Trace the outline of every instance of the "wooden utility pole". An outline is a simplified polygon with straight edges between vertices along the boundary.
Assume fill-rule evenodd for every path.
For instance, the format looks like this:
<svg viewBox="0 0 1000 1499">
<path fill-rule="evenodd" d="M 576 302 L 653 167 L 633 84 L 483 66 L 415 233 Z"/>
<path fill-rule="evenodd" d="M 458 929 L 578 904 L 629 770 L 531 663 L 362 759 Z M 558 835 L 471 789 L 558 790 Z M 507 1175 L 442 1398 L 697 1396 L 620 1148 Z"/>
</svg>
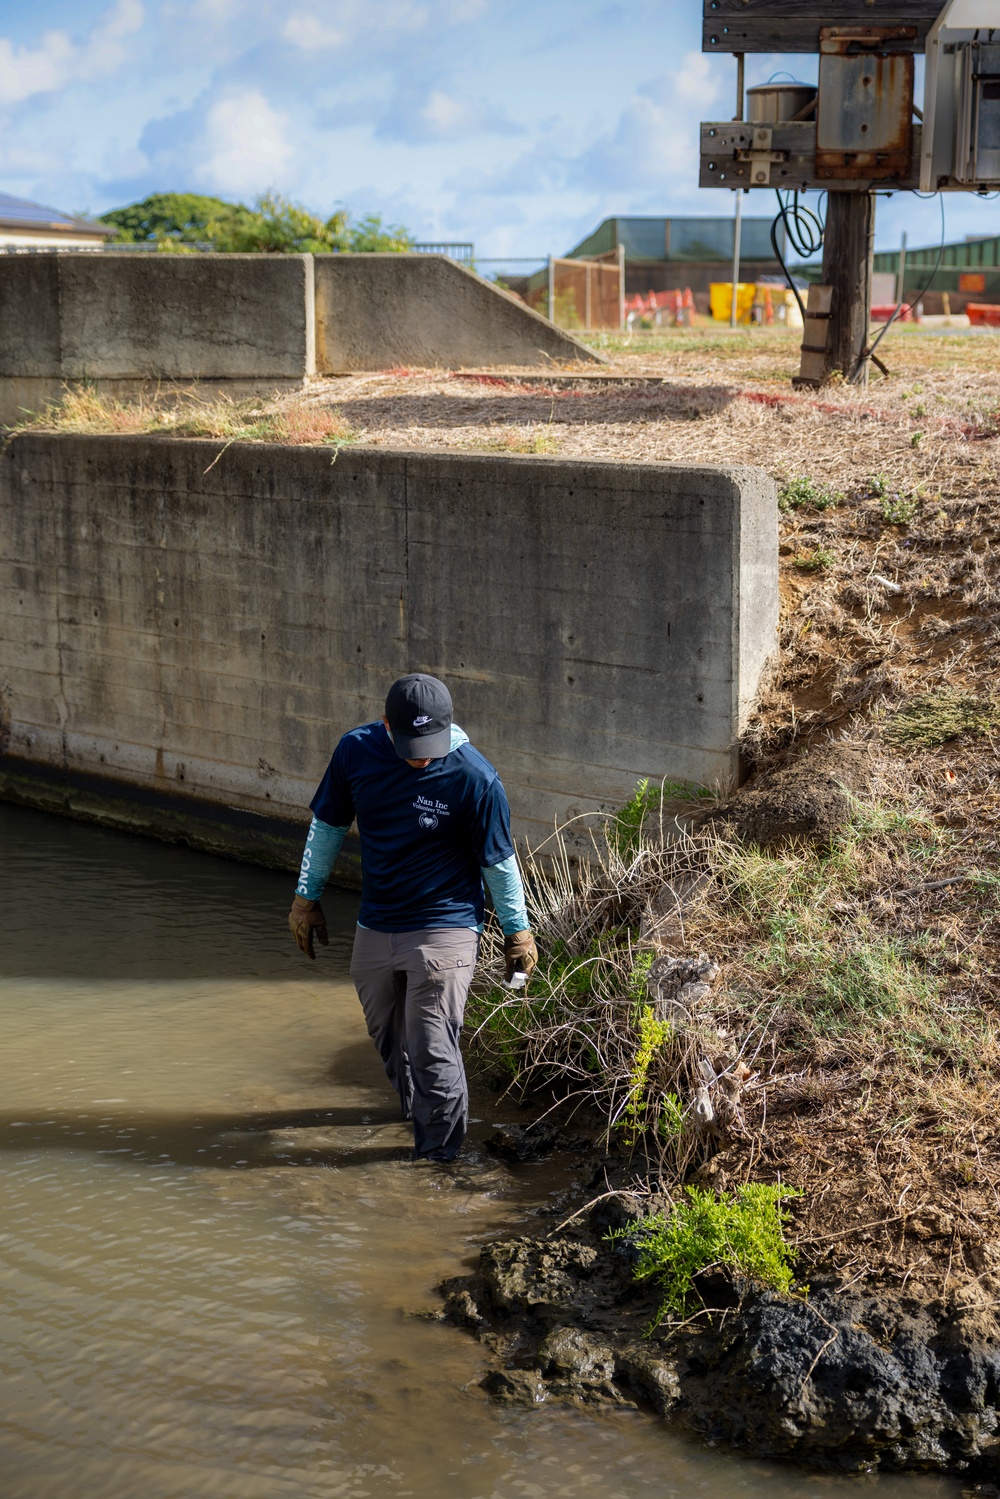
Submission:
<svg viewBox="0 0 1000 1499">
<path fill-rule="evenodd" d="M 867 361 L 861 366 L 861 357 L 867 347 L 870 318 L 875 210 L 875 195 L 864 191 L 829 192 L 826 219 L 823 262 L 823 284 L 832 288 L 828 334 L 826 342 L 826 377 L 839 370 L 845 380 L 867 384 Z"/>
</svg>

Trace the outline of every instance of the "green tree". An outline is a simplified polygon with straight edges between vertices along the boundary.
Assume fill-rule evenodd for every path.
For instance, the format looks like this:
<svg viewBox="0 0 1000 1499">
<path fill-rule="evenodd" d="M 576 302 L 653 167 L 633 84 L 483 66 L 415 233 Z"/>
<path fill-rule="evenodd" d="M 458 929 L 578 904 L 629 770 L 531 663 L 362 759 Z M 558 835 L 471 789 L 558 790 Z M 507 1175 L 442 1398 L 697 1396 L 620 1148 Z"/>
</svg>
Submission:
<svg viewBox="0 0 1000 1499">
<path fill-rule="evenodd" d="M 184 243 L 209 241 L 209 225 L 215 227 L 229 220 L 250 215 L 251 211 L 242 205 L 228 203 L 218 198 L 186 193 L 156 193 L 139 202 L 101 215 L 99 221 L 117 228 L 119 241 L 127 243 L 153 242 L 167 239 Z"/>
<path fill-rule="evenodd" d="M 261 196 L 252 208 L 215 198 L 188 194 L 154 194 L 143 201 L 102 215 L 101 221 L 118 228 L 120 242 L 156 242 L 164 249 L 179 249 L 194 243 L 209 243 L 216 251 L 254 253 L 404 251 L 412 248 L 413 238 L 401 225 L 384 226 L 381 217 L 369 213 L 354 223 L 346 210 L 339 210 L 324 221 L 304 208 L 274 193 Z"/>
</svg>

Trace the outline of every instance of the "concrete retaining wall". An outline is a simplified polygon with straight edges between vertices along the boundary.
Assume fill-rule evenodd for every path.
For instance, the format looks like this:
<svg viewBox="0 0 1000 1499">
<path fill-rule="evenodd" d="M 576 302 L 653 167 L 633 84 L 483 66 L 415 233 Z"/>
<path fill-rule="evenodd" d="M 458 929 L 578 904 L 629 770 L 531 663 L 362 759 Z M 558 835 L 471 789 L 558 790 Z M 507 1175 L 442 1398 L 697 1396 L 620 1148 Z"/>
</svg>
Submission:
<svg viewBox="0 0 1000 1499">
<path fill-rule="evenodd" d="M 331 374 L 401 366 L 456 368 L 495 366 L 547 366 L 568 361 L 604 362 L 601 356 L 507 293 L 443 255 L 411 254 L 316 255 L 315 270 L 318 372 Z"/>
<path fill-rule="evenodd" d="M 307 805 L 341 731 L 380 715 L 387 685 L 405 670 L 427 670 L 450 682 L 458 721 L 502 772 L 521 832 L 537 843 L 558 819 L 620 805 L 641 776 L 726 783 L 737 774 L 736 741 L 777 623 L 777 515 L 774 485 L 760 470 L 564 462 L 550 459 L 346 450 L 232 445 L 148 437 L 83 437 L 29 433 L 7 444 L 0 464 L 0 794 L 278 863 L 295 862 Z"/>
<path fill-rule="evenodd" d="M 412 365 L 437 367 L 544 366 L 570 361 L 603 362 L 601 357 L 505 293 L 442 256 L 380 254 L 315 257 L 305 255 L 53 254 L 0 257 L 0 425 L 12 423 L 56 400 L 67 382 L 90 381 L 103 393 L 124 400 L 174 384 L 203 394 L 256 395 L 299 386 L 311 375 Z M 315 313 L 318 297 L 321 314 L 318 366 Z"/>
<path fill-rule="evenodd" d="M 65 382 L 88 380 L 120 398 L 165 382 L 197 383 L 238 395 L 298 385 L 315 370 L 314 285 L 310 255 L 151 255 L 101 253 L 0 256 L 0 422 L 11 421 L 57 397 Z"/>
</svg>

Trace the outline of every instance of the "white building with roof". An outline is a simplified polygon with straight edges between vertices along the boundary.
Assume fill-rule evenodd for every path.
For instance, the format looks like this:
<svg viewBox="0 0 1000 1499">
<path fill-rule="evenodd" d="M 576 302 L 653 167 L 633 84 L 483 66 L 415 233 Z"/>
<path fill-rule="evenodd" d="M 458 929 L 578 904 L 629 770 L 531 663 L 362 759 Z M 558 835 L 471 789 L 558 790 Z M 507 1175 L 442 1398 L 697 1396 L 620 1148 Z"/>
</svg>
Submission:
<svg viewBox="0 0 1000 1499">
<path fill-rule="evenodd" d="M 0 192 L 0 252 L 63 249 L 93 250 L 101 248 L 116 236 L 116 230 L 108 225 L 67 214 L 55 209 Z"/>
</svg>

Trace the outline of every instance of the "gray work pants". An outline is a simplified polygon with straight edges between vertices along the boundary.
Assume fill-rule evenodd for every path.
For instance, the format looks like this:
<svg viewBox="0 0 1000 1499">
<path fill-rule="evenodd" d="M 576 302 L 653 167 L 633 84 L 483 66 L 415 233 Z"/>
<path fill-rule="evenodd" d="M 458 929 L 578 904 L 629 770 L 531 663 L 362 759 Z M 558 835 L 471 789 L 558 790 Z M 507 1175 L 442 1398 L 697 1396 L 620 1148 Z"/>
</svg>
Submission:
<svg viewBox="0 0 1000 1499">
<path fill-rule="evenodd" d="M 467 928 L 426 929 L 402 933 L 385 933 L 357 927 L 350 969 L 361 1002 L 369 1033 L 380 1054 L 387 1075 L 400 1097 L 404 1119 L 413 1119 L 416 1157 L 449 1161 L 457 1155 L 468 1123 L 468 1089 L 459 1045 L 466 999 L 478 952 L 479 934 Z"/>
</svg>

